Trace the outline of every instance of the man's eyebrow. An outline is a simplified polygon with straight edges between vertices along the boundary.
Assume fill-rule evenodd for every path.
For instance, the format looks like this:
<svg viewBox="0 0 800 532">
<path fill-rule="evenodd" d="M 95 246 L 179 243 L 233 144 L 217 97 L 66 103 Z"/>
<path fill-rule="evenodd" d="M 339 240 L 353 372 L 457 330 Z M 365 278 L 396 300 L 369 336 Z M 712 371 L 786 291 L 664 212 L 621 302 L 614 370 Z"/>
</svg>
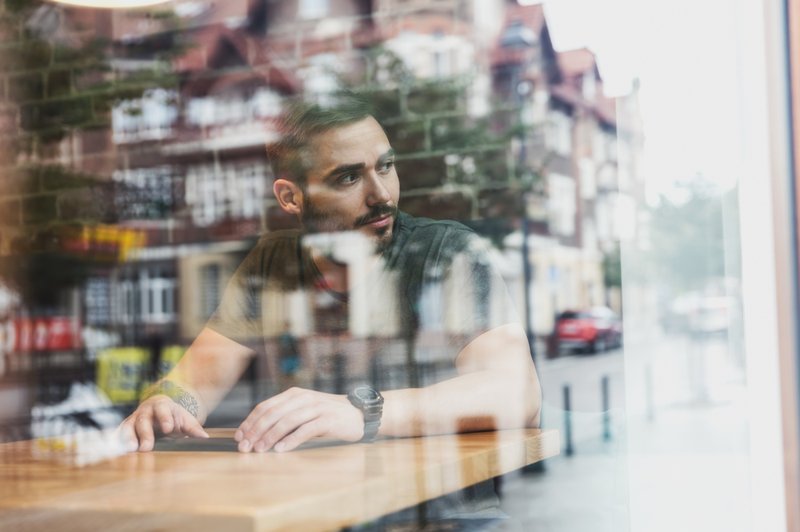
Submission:
<svg viewBox="0 0 800 532">
<path fill-rule="evenodd" d="M 395 152 L 393 148 L 389 148 L 385 153 L 378 158 L 378 161 L 382 162 L 384 160 L 395 156 Z"/>
<path fill-rule="evenodd" d="M 327 180 L 346 173 L 357 171 L 359 171 L 365 168 L 365 163 L 354 163 L 352 164 L 346 164 L 340 165 L 336 167 L 332 170 L 326 174 L 324 179 Z"/>
</svg>

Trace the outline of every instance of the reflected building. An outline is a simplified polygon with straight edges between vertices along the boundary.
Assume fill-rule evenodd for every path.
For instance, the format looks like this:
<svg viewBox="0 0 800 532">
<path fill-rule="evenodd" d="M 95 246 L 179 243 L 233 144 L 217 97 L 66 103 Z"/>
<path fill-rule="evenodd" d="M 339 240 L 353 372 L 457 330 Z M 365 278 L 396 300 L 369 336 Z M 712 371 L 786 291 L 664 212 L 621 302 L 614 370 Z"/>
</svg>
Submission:
<svg viewBox="0 0 800 532">
<path fill-rule="evenodd" d="M 533 277 L 531 299 L 534 310 L 534 330 L 540 335 L 547 335 L 553 330 L 554 316 L 563 310 L 605 305 L 621 311 L 621 296 L 618 286 L 608 286 L 603 270 L 605 261 L 618 260 L 620 239 L 630 238 L 636 223 L 633 200 L 643 194 L 639 164 L 641 140 L 635 91 L 626 96 L 614 98 L 606 96 L 594 54 L 588 49 L 558 51 L 552 46 L 542 5 L 516 6 L 507 8 L 504 30 L 492 52 L 493 91 L 511 101 L 517 101 L 522 109 L 522 121 L 528 130 L 518 138 L 517 155 L 519 163 L 536 175 L 532 185 L 525 193 L 524 212 L 529 221 L 529 246 Z M 521 251 L 522 233 L 515 233 L 508 236 L 508 247 Z"/>
<path fill-rule="evenodd" d="M 36 19 L 54 35 L 73 35 L 78 27 L 93 28 L 84 36 L 108 38 L 108 78 L 131 81 L 164 72 L 163 84 L 153 81 L 108 104 L 108 125 L 74 129 L 54 146 L 48 160 L 93 177 L 103 185 L 104 197 L 76 192 L 57 198 L 59 219 L 75 220 L 80 230 L 62 243 L 96 262 L 83 280 L 66 295 L 58 310 L 16 307 L 7 313 L 16 337 L 29 337 L 39 318 L 75 317 L 82 366 L 91 368 L 104 349 L 136 346 L 147 367 L 133 372 L 143 381 L 162 373 L 180 356 L 174 346 L 187 346 L 219 305 L 229 279 L 260 237 L 297 224 L 279 209 L 271 193 L 272 171 L 263 146 L 278 138 L 278 116 L 294 97 L 325 104 L 343 87 L 367 95 L 398 152 L 402 210 L 414 215 L 463 221 L 502 246 L 490 252 L 515 304 L 508 310 L 499 296 L 480 302 L 482 316 L 524 312 L 520 225 L 528 217 L 534 278 L 531 288 L 536 334 L 549 334 L 556 310 L 619 302 L 604 284 L 602 264 L 630 224 L 617 216 L 636 187 L 636 132 L 626 135 L 617 122 L 621 105 L 635 118 L 635 97 L 615 101 L 605 97 L 594 57 L 589 50 L 554 51 L 541 5 L 521 6 L 516 2 L 476 0 L 237 0 L 228 2 L 173 1 L 157 16 L 147 11 L 102 11 L 45 6 Z M 396 340 L 384 359 L 401 368 L 409 350 L 397 315 L 370 312 L 370 294 L 357 289 L 370 256 L 356 243 L 341 247 L 351 293 L 346 303 L 310 293 L 283 294 L 270 302 L 268 334 L 277 338 L 288 323 L 310 365 L 335 352 L 372 354 L 375 342 Z M 450 279 L 421 293 L 415 356 L 435 360 L 437 349 L 459 334 L 460 313 L 472 311 L 452 304 L 467 275 L 457 264 Z M 275 358 L 264 358 L 257 371 L 266 379 L 278 374 Z M 1 243 L 8 254 L 13 236 Z M 92 369 L 80 378 L 94 378 Z"/>
</svg>

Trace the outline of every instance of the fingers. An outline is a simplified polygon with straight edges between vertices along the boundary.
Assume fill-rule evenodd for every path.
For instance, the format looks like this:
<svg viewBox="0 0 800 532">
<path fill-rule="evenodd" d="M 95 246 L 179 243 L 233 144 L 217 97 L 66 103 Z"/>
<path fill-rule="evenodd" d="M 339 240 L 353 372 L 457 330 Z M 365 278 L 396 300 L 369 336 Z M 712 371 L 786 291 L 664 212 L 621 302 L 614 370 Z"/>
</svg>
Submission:
<svg viewBox="0 0 800 532">
<path fill-rule="evenodd" d="M 174 408 L 168 402 L 159 402 L 153 408 L 155 417 L 158 422 L 161 432 L 166 435 L 172 433 L 174 428 L 175 428 L 176 422 L 173 416 L 173 412 Z"/>
<path fill-rule="evenodd" d="M 248 452 L 252 450 L 262 452 L 273 448 L 277 451 L 291 450 L 311 438 L 325 436 L 352 442 L 359 441 L 363 435 L 364 426 L 363 416 L 359 410 L 351 405 L 344 396 L 338 396 L 309 390 L 291 389 L 258 405 L 240 426 L 234 438 L 239 442 L 239 452 Z"/>
<path fill-rule="evenodd" d="M 323 418 L 317 418 L 302 425 L 274 445 L 273 449 L 278 452 L 284 452 L 293 450 L 303 443 L 317 437 L 323 436 L 328 433 L 328 429 L 326 422 Z"/>
<path fill-rule="evenodd" d="M 308 397 L 297 397 L 291 401 L 285 401 L 269 406 L 267 401 L 257 406 L 246 421 L 248 424 L 243 423 L 240 427 L 242 433 L 242 437 L 239 443 L 239 451 L 246 452 L 254 448 L 255 443 L 262 439 L 265 433 L 272 429 L 273 425 L 287 416 L 292 412 L 305 407 L 309 401 Z"/>
<path fill-rule="evenodd" d="M 209 438 L 208 434 L 202 427 L 199 421 L 193 416 L 181 408 L 177 408 L 176 411 L 179 415 L 175 416 L 180 420 L 180 432 L 189 436 L 200 438 Z"/>
<path fill-rule="evenodd" d="M 253 440 L 253 450 L 257 452 L 262 452 L 268 450 L 287 435 L 297 430 L 318 417 L 319 411 L 319 407 L 304 407 L 294 410 L 283 416 L 270 427 L 269 430 L 265 431 L 259 439 Z"/>
<path fill-rule="evenodd" d="M 130 417 L 121 423 L 117 430 L 117 437 L 126 452 L 137 451 L 139 443 L 133 426 L 134 420 Z"/>
<path fill-rule="evenodd" d="M 241 442 L 246 439 L 252 442 L 251 437 L 257 436 L 253 431 L 256 426 L 264 415 L 280 405 L 285 403 L 290 399 L 298 395 L 299 389 L 292 388 L 258 404 L 241 424 L 235 433 L 234 438 L 236 442 Z"/>
<path fill-rule="evenodd" d="M 152 450 L 154 445 L 153 417 L 151 408 L 145 408 L 140 414 L 136 416 L 134 423 L 134 430 L 139 443 L 139 451 L 147 452 Z"/>
<path fill-rule="evenodd" d="M 170 399 L 165 399 L 142 403 L 137 410 L 122 423 L 119 428 L 119 433 L 121 441 L 134 450 L 138 447 L 139 451 L 147 452 L 153 449 L 155 441 L 155 429 L 158 428 L 163 434 L 181 434 L 194 437 L 205 438 L 209 437 L 198 420 Z"/>
<path fill-rule="evenodd" d="M 300 390 L 292 388 L 258 404 L 241 424 L 234 435 L 234 440 L 240 443 L 239 449 L 245 452 L 249 451 L 252 447 L 253 442 L 259 438 L 261 434 L 271 426 L 276 420 L 274 415 L 266 420 L 265 417 L 275 412 L 285 412 L 285 410 L 275 410 L 282 407 L 285 409 L 291 407 L 293 401 L 304 397 L 308 398 L 308 394 L 300 393 Z"/>
</svg>

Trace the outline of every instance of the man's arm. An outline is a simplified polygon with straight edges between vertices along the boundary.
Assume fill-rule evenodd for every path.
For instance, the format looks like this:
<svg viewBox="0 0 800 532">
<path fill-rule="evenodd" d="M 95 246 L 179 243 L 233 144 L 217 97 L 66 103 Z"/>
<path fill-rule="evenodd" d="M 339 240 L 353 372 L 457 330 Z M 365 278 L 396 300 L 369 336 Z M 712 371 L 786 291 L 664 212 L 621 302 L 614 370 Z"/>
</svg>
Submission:
<svg viewBox="0 0 800 532">
<path fill-rule="evenodd" d="M 524 331 L 518 324 L 508 324 L 484 332 L 463 348 L 456 359 L 457 377 L 420 389 L 407 389 L 385 392 L 384 412 L 379 434 L 390 436 L 412 436 L 469 431 L 538 426 L 541 406 L 541 390 Z"/>
<path fill-rule="evenodd" d="M 136 411 L 123 422 L 120 429 L 125 440 L 136 443 L 139 450 L 146 451 L 153 448 L 156 427 L 164 434 L 180 434 L 198 437 L 208 437 L 202 427 L 209 414 L 235 384 L 245 369 L 254 351 L 206 327 L 201 332 L 172 371 L 148 391 Z"/>
<path fill-rule="evenodd" d="M 495 328 L 480 335 L 461 350 L 456 360 L 459 376 L 424 388 L 384 392 L 384 411 L 379 434 L 389 436 L 414 436 L 469 431 L 538 426 L 541 406 L 541 393 L 537 375 L 531 359 L 526 336 L 519 325 L 511 324 Z M 350 404 L 346 396 L 293 388 L 260 403 L 241 424 L 235 435 L 240 451 L 288 451 L 313 438 L 323 437 L 355 442 L 363 437 L 364 422 L 362 413 Z"/>
</svg>

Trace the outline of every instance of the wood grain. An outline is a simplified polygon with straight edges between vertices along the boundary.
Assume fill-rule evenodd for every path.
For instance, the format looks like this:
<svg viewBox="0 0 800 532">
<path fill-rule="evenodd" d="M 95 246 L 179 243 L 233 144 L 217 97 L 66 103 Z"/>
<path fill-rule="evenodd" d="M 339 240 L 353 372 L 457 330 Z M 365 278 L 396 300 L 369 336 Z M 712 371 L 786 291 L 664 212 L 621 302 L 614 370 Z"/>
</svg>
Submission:
<svg viewBox="0 0 800 532">
<path fill-rule="evenodd" d="M 514 470 L 559 453 L 560 444 L 558 432 L 522 429 L 454 435 L 380 440 L 374 443 L 310 448 L 288 453 L 241 454 L 234 452 L 171 452 L 131 453 L 82 468 L 62 460 L 37 458 L 34 441 L 0 445 L 0 529 L 5 530 L 153 530 L 333 530 L 370 520 Z M 232 438 L 232 430 L 209 430 L 213 438 Z"/>
</svg>

